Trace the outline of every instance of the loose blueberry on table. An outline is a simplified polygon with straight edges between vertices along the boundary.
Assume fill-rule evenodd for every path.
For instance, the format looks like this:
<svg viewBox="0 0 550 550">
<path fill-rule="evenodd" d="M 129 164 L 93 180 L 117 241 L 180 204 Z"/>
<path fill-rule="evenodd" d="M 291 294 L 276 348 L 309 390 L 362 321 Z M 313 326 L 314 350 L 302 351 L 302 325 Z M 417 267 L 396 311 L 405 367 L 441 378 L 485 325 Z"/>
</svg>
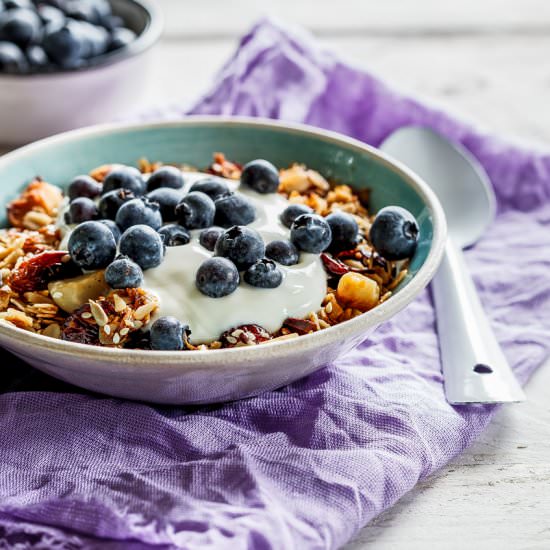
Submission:
<svg viewBox="0 0 550 550">
<path fill-rule="evenodd" d="M 66 200 L 57 188 L 37 178 L 20 197 L 7 205 L 11 229 L 0 230 L 0 252 L 18 242 L 27 242 L 20 259 L 2 263 L 3 285 L 0 289 L 0 319 L 23 328 L 74 342 L 164 351 L 223 348 L 255 344 L 308 333 L 346 321 L 384 302 L 406 275 L 408 262 L 415 253 L 420 229 L 412 213 L 398 206 L 386 206 L 373 217 L 350 186 L 331 184 L 318 173 L 299 164 L 280 170 L 266 160 L 253 160 L 243 167 L 219 154 L 204 173 L 185 171 L 176 166 L 144 163 L 141 170 L 121 164 L 103 166 L 86 175 L 77 175 L 69 184 Z M 57 310 L 51 318 L 29 319 L 27 325 L 9 306 L 12 298 L 24 304 L 27 299 L 37 300 L 37 293 L 43 293 Z M 322 291 L 308 312 L 293 317 L 288 297 L 296 293 L 301 304 L 316 285 L 308 277 L 321 277 L 314 280 Z M 201 315 L 223 328 L 211 338 L 193 341 L 193 330 Z M 255 312 L 271 308 L 291 312 L 268 330 L 257 321 Z M 40 16 L 50 28 L 60 28 L 59 14 L 40 5 Z M 180 286 L 186 299 L 197 305 L 179 308 L 177 316 L 169 313 L 172 306 L 179 307 L 177 292 Z M 153 282 L 163 281 L 175 293 L 157 294 Z M 243 318 L 233 325 L 224 324 L 224 316 L 236 313 Z M 101 13 L 84 7 L 78 16 L 100 18 Z"/>
<path fill-rule="evenodd" d="M 81 68 L 94 63 L 94 61 L 111 52 L 124 49 L 136 40 L 137 36 L 118 15 L 113 14 L 108 0 L 58 0 L 54 1 L 36 0 L 30 1 L 0 0 L 0 73 L 17 74 L 38 73 Z"/>
</svg>

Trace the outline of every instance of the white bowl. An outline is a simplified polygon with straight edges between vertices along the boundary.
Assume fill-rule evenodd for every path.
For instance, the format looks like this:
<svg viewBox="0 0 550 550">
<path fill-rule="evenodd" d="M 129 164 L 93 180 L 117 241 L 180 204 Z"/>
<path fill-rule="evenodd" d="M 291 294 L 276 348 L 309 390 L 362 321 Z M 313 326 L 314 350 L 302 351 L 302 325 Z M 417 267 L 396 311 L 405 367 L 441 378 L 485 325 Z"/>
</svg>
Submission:
<svg viewBox="0 0 550 550">
<path fill-rule="evenodd" d="M 201 167 L 207 165 L 213 151 L 223 151 L 232 159 L 243 162 L 256 158 L 266 158 L 283 167 L 297 160 L 343 182 L 370 188 L 372 205 L 375 210 L 388 204 L 396 204 L 409 208 L 420 223 L 420 241 L 411 263 L 411 275 L 388 300 L 366 313 L 328 329 L 293 339 L 248 347 L 209 351 L 167 352 L 101 348 L 52 339 L 0 323 L 0 344 L 35 367 L 60 379 L 91 390 L 115 396 L 160 403 L 184 404 L 214 402 L 242 398 L 285 385 L 335 360 L 360 343 L 380 324 L 401 310 L 421 292 L 433 276 L 441 259 L 446 235 L 444 214 L 435 195 L 418 176 L 372 147 L 337 134 L 299 125 L 289 125 L 267 120 L 239 118 L 192 117 L 182 122 L 121 126 L 109 126 L 78 130 L 33 144 L 0 158 L 0 203 L 14 197 L 29 178 L 39 174 L 52 183 L 65 184 L 76 174 L 84 172 L 106 162 L 132 163 L 142 156 L 167 162 L 190 162 Z"/>
<path fill-rule="evenodd" d="M 140 96 L 146 92 L 149 69 L 152 59 L 151 47 L 157 42 L 162 30 L 162 17 L 158 8 L 147 0 L 111 0 L 113 12 L 123 17 L 126 23 L 138 36 L 132 44 L 125 48 L 100 57 L 89 66 L 79 69 L 40 74 L 10 75 L 0 73 L 0 145 L 19 145 L 72 129 L 113 120 L 135 109 Z"/>
</svg>

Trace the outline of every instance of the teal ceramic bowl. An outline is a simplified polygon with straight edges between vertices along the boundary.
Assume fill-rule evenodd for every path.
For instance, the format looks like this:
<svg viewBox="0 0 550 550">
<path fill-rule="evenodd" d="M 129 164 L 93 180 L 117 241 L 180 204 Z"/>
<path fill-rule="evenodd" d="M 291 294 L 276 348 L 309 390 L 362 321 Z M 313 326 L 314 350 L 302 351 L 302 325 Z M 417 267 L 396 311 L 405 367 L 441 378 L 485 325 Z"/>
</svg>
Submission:
<svg viewBox="0 0 550 550">
<path fill-rule="evenodd" d="M 369 188 L 371 192 L 371 209 L 377 210 L 387 205 L 400 205 L 411 211 L 420 223 L 420 242 L 411 264 L 410 273 L 390 299 L 367 313 L 331 328 L 298 338 L 244 348 L 190 352 L 161 352 L 100 348 L 60 341 L 31 333 L 0 323 L 0 344 L 35 367 L 63 380 L 88 389 L 115 396 L 159 403 L 185 404 L 214 402 L 242 398 L 285 385 L 334 361 L 364 340 L 369 333 L 412 301 L 430 281 L 440 262 L 446 235 L 444 214 L 434 194 L 422 180 L 406 168 L 374 148 L 343 136 L 309 127 L 256 119 L 192 117 L 181 122 L 124 126 L 103 126 L 66 133 L 28 146 L 0 158 L 0 202 L 4 204 L 17 195 L 32 178 L 39 175 L 51 183 L 64 186 L 77 174 L 84 173 L 101 164 L 118 163 L 135 164 L 140 157 L 167 162 L 187 162 L 199 166 L 209 165 L 213 151 L 222 151 L 231 159 L 244 163 L 255 158 L 266 158 L 279 166 L 287 166 L 294 162 L 304 163 L 331 179 L 348 183 L 357 189 Z"/>
</svg>

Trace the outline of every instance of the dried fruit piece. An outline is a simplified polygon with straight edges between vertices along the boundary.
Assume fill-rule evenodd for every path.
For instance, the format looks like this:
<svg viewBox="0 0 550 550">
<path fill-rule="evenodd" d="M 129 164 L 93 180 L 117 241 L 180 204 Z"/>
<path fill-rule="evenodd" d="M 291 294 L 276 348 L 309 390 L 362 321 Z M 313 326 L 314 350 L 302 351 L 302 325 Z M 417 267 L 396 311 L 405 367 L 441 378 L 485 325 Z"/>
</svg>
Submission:
<svg viewBox="0 0 550 550">
<path fill-rule="evenodd" d="M 9 286 L 15 291 L 20 293 L 45 289 L 50 281 L 60 278 L 71 277 L 81 272 L 70 259 L 70 257 L 66 251 L 46 251 L 22 261 L 20 265 L 12 271 L 8 279 Z"/>
<path fill-rule="evenodd" d="M 56 281 L 52 282 L 48 285 L 48 289 L 52 298 L 59 307 L 67 313 L 71 313 L 89 301 L 97 298 L 108 293 L 110 289 L 105 281 L 104 271 L 100 270 L 73 278 Z"/>
<path fill-rule="evenodd" d="M 272 338 L 271 334 L 262 327 L 255 324 L 246 324 L 238 327 L 230 329 L 222 334 L 220 340 L 223 348 L 229 348 L 243 346 L 252 345 L 264 342 Z"/>
<path fill-rule="evenodd" d="M 93 345 L 99 345 L 99 327 L 95 322 L 91 313 L 91 308 L 89 302 L 80 308 L 67 318 L 62 328 L 61 335 L 62 340 L 78 343 Z"/>
<path fill-rule="evenodd" d="M 349 272 L 351 268 L 339 260 L 334 258 L 330 255 L 324 252 L 320 255 L 324 266 L 326 270 L 329 274 L 337 276 L 341 276 Z"/>
<path fill-rule="evenodd" d="M 309 320 L 305 319 L 291 318 L 287 318 L 282 326 L 291 330 L 292 331 L 302 335 L 310 333 L 315 331 L 317 327 L 315 323 Z"/>
<path fill-rule="evenodd" d="M 7 207 L 9 221 L 11 226 L 20 228 L 24 227 L 25 216 L 32 211 L 39 212 L 45 214 L 51 218 L 55 215 L 63 199 L 62 191 L 57 187 L 41 180 L 37 178 L 29 184 L 25 190 L 20 196 L 9 203 Z M 36 227 L 28 227 L 32 229 L 36 229 Z M 44 222 L 43 225 L 48 225 Z"/>
</svg>

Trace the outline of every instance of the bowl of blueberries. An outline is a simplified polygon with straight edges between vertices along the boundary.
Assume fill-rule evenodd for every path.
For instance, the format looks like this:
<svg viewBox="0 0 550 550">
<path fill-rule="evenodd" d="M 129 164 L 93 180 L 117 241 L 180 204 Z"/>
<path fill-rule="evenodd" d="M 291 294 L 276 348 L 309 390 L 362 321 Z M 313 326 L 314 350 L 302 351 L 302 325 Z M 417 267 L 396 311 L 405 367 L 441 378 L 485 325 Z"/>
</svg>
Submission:
<svg viewBox="0 0 550 550">
<path fill-rule="evenodd" d="M 162 16 L 154 4 L 145 0 L 0 0 L 0 112 L 1 126 L 0 143 L 7 145 L 23 144 L 66 130 L 108 121 L 136 107 L 138 100 L 146 91 L 148 66 L 151 62 L 151 48 L 159 39 L 162 29 Z"/>
</svg>

